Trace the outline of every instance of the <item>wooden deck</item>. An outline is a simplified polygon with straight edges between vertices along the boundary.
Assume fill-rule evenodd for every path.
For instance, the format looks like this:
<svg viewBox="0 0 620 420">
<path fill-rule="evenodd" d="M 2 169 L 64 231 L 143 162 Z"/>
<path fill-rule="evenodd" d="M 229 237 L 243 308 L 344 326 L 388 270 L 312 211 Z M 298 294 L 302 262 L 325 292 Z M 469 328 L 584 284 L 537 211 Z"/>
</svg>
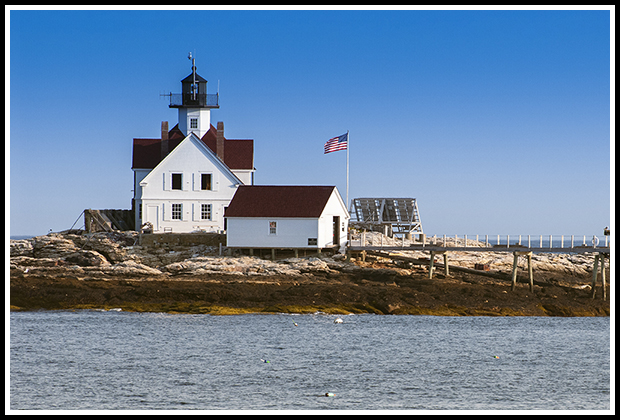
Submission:
<svg viewBox="0 0 620 420">
<path fill-rule="evenodd" d="M 565 247 L 535 247 L 516 244 L 510 244 L 487 246 L 448 246 L 420 244 L 413 244 L 409 246 L 397 246 L 369 245 L 363 246 L 359 245 L 360 241 L 353 241 L 347 248 L 347 255 L 356 254 L 361 255 L 364 261 L 367 254 L 393 259 L 429 265 L 429 279 L 432 279 L 434 271 L 437 265 L 434 261 L 436 255 L 443 255 L 443 264 L 444 274 L 448 277 L 450 268 L 448 261 L 448 252 L 471 252 L 486 253 L 509 252 L 513 253 L 512 285 L 511 290 L 515 291 L 516 285 L 518 261 L 519 257 L 526 257 L 528 265 L 528 273 L 530 290 L 534 292 L 534 278 L 531 258 L 533 253 L 572 253 L 583 254 L 590 253 L 594 254 L 592 285 L 592 299 L 596 294 L 596 284 L 598 279 L 599 261 L 602 284 L 602 299 L 606 300 L 605 260 L 610 261 L 610 246 L 589 246 L 585 245 Z M 430 258 L 426 261 L 391 253 L 391 251 L 421 251 L 430 253 Z M 461 267 L 452 267 L 461 271 L 483 274 L 482 270 L 474 270 Z"/>
</svg>

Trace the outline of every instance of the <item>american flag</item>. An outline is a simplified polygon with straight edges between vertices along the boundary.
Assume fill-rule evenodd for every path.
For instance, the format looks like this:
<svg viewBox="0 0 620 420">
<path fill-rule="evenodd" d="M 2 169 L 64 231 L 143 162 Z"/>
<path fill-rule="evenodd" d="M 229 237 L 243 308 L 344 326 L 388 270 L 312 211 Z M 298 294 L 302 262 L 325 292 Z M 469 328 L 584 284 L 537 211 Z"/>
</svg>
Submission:
<svg viewBox="0 0 620 420">
<path fill-rule="evenodd" d="M 348 133 L 347 133 L 340 136 L 332 138 L 325 143 L 324 148 L 324 154 L 341 150 L 346 150 L 348 142 Z"/>
</svg>

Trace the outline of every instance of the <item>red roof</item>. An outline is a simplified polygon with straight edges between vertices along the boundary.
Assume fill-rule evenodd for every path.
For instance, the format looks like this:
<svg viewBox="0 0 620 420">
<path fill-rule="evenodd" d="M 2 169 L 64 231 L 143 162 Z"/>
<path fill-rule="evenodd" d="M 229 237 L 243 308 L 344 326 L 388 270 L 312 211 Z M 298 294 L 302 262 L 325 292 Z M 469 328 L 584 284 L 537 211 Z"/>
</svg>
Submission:
<svg viewBox="0 0 620 420">
<path fill-rule="evenodd" d="M 247 186 L 241 185 L 237 190 L 225 213 L 225 217 L 285 217 L 318 218 L 322 213 L 335 187 L 331 186 Z"/>
<path fill-rule="evenodd" d="M 225 139 L 224 146 L 224 162 L 230 170 L 254 169 L 253 154 L 253 140 L 241 140 Z M 133 138 L 133 150 L 132 169 L 153 169 L 165 156 L 161 156 L 161 139 L 145 139 Z M 185 137 L 179 129 L 177 124 L 169 132 L 168 149 L 168 153 L 174 149 Z M 215 154 L 217 130 L 212 124 L 201 140 Z"/>
</svg>

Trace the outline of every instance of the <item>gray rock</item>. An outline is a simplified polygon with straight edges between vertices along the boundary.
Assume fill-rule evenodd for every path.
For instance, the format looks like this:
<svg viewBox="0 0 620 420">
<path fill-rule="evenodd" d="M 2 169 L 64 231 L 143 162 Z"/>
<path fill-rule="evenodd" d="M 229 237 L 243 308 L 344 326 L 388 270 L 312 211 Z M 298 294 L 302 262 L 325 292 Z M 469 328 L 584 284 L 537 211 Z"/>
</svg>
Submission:
<svg viewBox="0 0 620 420">
<path fill-rule="evenodd" d="M 104 256 L 99 253 L 95 251 L 90 251 L 80 250 L 67 256 L 63 259 L 68 263 L 73 264 L 81 266 L 95 266 L 108 265 L 110 264 Z"/>
<path fill-rule="evenodd" d="M 26 256 L 27 257 L 34 257 L 34 250 L 33 245 L 31 240 L 26 239 L 24 240 L 10 240 L 10 257 Z"/>
</svg>

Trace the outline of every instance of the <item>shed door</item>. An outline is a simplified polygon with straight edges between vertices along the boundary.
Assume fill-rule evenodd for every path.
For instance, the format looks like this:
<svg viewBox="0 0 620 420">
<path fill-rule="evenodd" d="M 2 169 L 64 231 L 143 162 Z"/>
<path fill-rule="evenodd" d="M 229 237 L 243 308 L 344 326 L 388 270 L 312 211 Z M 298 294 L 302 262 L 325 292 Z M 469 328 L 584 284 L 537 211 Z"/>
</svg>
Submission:
<svg viewBox="0 0 620 420">
<path fill-rule="evenodd" d="M 340 217 L 338 216 L 333 216 L 333 245 L 336 246 L 340 246 L 340 232 L 339 234 L 340 228 L 339 230 L 340 224 Z"/>
</svg>

